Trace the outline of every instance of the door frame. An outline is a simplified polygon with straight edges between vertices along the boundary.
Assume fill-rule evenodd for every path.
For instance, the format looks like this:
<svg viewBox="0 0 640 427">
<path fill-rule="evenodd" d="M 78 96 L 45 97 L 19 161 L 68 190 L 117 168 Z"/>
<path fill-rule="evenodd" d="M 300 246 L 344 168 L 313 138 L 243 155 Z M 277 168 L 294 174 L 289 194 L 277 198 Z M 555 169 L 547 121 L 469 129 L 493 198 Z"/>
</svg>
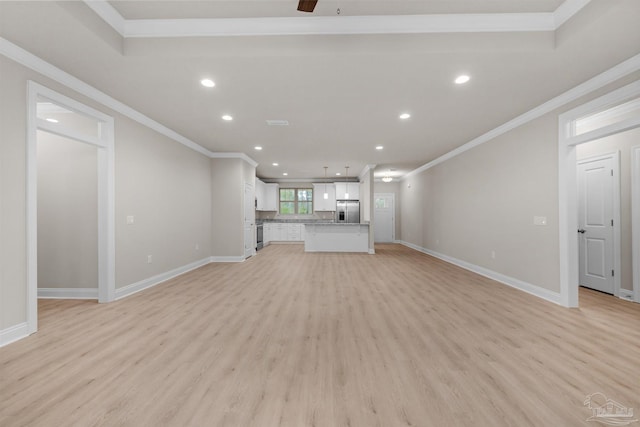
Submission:
<svg viewBox="0 0 640 427">
<path fill-rule="evenodd" d="M 29 334 L 36 332 L 38 318 L 37 309 L 38 291 L 37 268 L 37 179 L 38 175 L 37 162 L 37 132 L 41 130 L 97 147 L 98 201 L 98 301 L 102 303 L 113 301 L 115 297 L 115 215 L 114 118 L 107 115 L 33 81 L 28 81 L 27 124 L 26 226 L 27 238 L 27 322 Z M 44 98 L 73 112 L 90 117 L 98 122 L 98 136 L 94 137 L 77 132 L 71 129 L 62 129 L 37 117 L 37 104 L 39 98 Z"/>
<path fill-rule="evenodd" d="M 375 228 L 375 203 L 376 195 L 391 196 L 393 206 L 392 213 L 392 237 L 391 242 L 395 242 L 396 241 L 395 237 L 395 220 L 396 222 L 395 213 L 395 193 L 374 193 L 373 198 L 374 220 L 374 230 Z"/>
<path fill-rule="evenodd" d="M 632 263 L 634 300 L 640 304 L 640 214 L 640 145 L 631 148 L 631 189 L 632 235 Z"/>
<path fill-rule="evenodd" d="M 614 222 L 613 231 L 613 270 L 618 273 L 613 275 L 613 295 L 619 298 L 621 285 L 621 203 L 620 168 L 620 151 L 591 156 L 578 160 L 576 165 L 600 160 L 613 159 L 613 209 L 612 214 Z"/>
<path fill-rule="evenodd" d="M 245 259 L 256 255 L 256 241 L 255 218 L 255 194 L 254 187 L 252 184 L 245 182 L 242 202 L 243 216 L 243 224 L 242 257 Z M 247 238 L 251 238 L 252 244 L 247 248 L 246 246 Z"/>
<path fill-rule="evenodd" d="M 578 307 L 578 240 L 576 236 L 577 224 L 577 169 L 576 146 L 580 144 L 640 127 L 640 116 L 602 127 L 580 135 L 576 135 L 575 124 L 577 120 L 588 115 L 609 110 L 621 103 L 640 96 L 640 80 L 620 88 L 571 110 L 559 115 L 558 162 L 559 241 L 560 279 L 560 304 L 569 307 Z"/>
</svg>

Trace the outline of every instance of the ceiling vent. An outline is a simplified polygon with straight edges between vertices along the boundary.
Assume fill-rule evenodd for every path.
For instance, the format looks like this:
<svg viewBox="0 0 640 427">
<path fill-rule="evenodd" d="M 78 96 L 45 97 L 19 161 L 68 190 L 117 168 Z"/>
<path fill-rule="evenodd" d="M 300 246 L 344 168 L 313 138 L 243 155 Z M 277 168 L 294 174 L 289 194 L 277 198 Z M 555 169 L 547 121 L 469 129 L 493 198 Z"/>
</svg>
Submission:
<svg viewBox="0 0 640 427">
<path fill-rule="evenodd" d="M 267 125 L 270 126 L 288 126 L 289 124 L 290 123 L 286 120 L 266 120 Z"/>
</svg>

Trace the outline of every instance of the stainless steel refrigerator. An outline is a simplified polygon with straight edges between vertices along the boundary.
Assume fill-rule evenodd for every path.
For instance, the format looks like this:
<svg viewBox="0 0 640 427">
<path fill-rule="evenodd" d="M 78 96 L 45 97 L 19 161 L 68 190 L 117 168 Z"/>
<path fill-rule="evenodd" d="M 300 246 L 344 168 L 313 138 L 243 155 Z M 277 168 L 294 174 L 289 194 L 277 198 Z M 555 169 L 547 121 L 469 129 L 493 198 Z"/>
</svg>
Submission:
<svg viewBox="0 0 640 427">
<path fill-rule="evenodd" d="M 335 223 L 360 223 L 360 214 L 359 201 L 343 200 L 339 200 L 336 204 L 336 216 Z"/>
</svg>

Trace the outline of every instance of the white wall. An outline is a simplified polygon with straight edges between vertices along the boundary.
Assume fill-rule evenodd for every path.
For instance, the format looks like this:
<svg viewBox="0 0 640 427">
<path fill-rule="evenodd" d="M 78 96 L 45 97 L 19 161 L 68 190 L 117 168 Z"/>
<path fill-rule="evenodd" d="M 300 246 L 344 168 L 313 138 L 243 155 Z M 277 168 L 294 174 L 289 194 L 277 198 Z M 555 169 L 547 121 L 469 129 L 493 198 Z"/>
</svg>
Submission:
<svg viewBox="0 0 640 427">
<path fill-rule="evenodd" d="M 116 119 L 115 130 L 116 139 L 115 158 L 116 180 L 116 289 L 205 258 L 211 256 L 211 185 L 210 176 L 211 166 L 208 158 L 145 127 L 126 119 Z M 134 224 L 126 225 L 127 216 L 134 216 Z M 152 255 L 152 264 L 147 263 L 148 255 Z"/>
<path fill-rule="evenodd" d="M 213 201 L 211 218 L 212 248 L 212 255 L 216 257 L 242 257 L 244 253 L 243 232 L 243 220 L 244 171 L 243 160 L 239 159 L 214 158 L 210 160 L 211 164 L 211 197 Z"/>
<path fill-rule="evenodd" d="M 26 321 L 26 183 L 25 177 L 26 151 L 26 84 L 25 71 L 0 55 L 0 212 L 0 331 Z"/>
<path fill-rule="evenodd" d="M 40 131 L 38 131 L 37 157 L 38 165 L 38 288 L 98 288 L 98 212 L 97 147 Z"/>
<path fill-rule="evenodd" d="M 558 115 L 640 78 L 637 72 L 597 91 L 425 171 L 411 176 L 401 182 L 401 239 L 411 244 L 552 292 L 560 292 L 558 207 Z M 547 217 L 547 226 L 534 226 L 533 216 Z"/>
<path fill-rule="evenodd" d="M 111 110 L 4 57 L 0 56 L 0 174 L 0 332 L 26 322 L 26 274 L 26 106 L 27 80 L 33 80 L 115 118 L 116 244 L 116 287 L 119 288 L 212 256 L 211 235 L 211 166 L 210 159 Z M 134 215 L 135 221 L 132 226 L 125 225 L 127 215 Z M 153 264 L 147 264 L 147 255 L 153 255 Z M 197 242 L 200 250 L 194 249 Z"/>
<path fill-rule="evenodd" d="M 543 119 L 517 129 L 505 135 L 405 180 L 401 188 L 402 240 L 434 251 L 559 293 L 558 231 L 557 120 L 554 115 L 547 115 Z M 545 227 L 533 226 L 533 216 L 546 216 L 549 224 Z"/>
</svg>

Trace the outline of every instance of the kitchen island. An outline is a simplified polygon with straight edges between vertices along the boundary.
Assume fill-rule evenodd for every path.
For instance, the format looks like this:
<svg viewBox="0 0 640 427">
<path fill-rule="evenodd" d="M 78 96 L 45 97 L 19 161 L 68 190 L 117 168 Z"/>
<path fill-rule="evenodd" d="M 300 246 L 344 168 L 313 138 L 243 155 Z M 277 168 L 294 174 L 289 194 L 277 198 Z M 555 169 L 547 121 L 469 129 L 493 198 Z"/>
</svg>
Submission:
<svg viewBox="0 0 640 427">
<path fill-rule="evenodd" d="M 369 224 L 359 223 L 307 223 L 305 226 L 305 252 L 360 252 L 369 253 Z"/>
</svg>

